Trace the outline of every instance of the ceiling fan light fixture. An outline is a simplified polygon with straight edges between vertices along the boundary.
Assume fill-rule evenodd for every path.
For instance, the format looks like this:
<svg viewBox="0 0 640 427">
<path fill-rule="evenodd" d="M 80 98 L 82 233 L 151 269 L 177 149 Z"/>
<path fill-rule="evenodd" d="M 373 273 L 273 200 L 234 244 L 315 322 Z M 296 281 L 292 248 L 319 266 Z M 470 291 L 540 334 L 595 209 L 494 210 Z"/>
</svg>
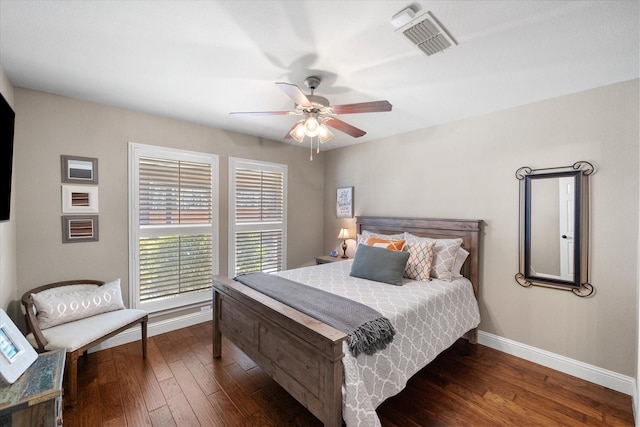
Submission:
<svg viewBox="0 0 640 427">
<path fill-rule="evenodd" d="M 304 80 L 312 94 L 306 95 L 294 84 L 279 82 L 275 83 L 295 104 L 294 111 L 273 111 L 233 112 L 229 114 L 238 115 L 293 115 L 302 116 L 284 136 L 285 140 L 293 139 L 299 143 L 303 143 L 305 136 L 310 138 L 310 149 L 313 150 L 314 137 L 316 139 L 316 149 L 319 154 L 319 145 L 333 138 L 333 133 L 328 129 L 330 127 L 355 138 L 364 136 L 366 132 L 334 117 L 340 114 L 347 114 L 381 112 L 392 111 L 392 105 L 386 100 L 347 104 L 332 106 L 327 98 L 315 95 L 314 91 L 321 82 L 321 78 L 317 76 L 311 76 Z"/>
<path fill-rule="evenodd" d="M 307 118 L 304 124 L 304 131 L 306 135 L 310 137 L 314 137 L 317 136 L 320 128 L 320 124 L 315 116 L 316 115 L 311 115 L 311 116 Z"/>
<path fill-rule="evenodd" d="M 302 142 L 305 136 L 305 133 L 304 120 L 300 120 L 295 127 L 291 130 L 290 135 L 293 139 L 300 143 Z"/>
<path fill-rule="evenodd" d="M 318 133 L 318 137 L 320 141 L 320 143 L 323 143 L 330 140 L 333 136 L 333 134 L 323 122 L 320 126 Z"/>
</svg>

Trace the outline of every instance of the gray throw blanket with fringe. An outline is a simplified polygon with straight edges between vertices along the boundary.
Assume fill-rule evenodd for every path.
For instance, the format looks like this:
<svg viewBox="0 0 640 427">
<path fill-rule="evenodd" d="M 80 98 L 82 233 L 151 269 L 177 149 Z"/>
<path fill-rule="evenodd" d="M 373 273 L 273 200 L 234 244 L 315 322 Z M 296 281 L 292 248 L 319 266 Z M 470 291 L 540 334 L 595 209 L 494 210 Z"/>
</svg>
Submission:
<svg viewBox="0 0 640 427">
<path fill-rule="evenodd" d="M 258 272 L 238 276 L 233 279 L 244 284 L 268 296 L 343 332 L 348 336 L 347 341 L 350 352 L 356 358 L 361 352 L 370 355 L 385 348 L 393 339 L 395 331 L 390 321 L 377 311 L 367 306 L 352 300 L 315 288 L 274 275 Z"/>
</svg>

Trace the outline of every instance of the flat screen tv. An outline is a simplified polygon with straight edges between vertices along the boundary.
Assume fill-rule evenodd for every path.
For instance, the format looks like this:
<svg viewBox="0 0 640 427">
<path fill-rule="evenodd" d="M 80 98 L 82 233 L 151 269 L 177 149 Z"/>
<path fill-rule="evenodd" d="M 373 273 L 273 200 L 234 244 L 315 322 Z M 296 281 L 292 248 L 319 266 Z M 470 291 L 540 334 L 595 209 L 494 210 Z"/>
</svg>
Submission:
<svg viewBox="0 0 640 427">
<path fill-rule="evenodd" d="M 12 166 L 14 131 L 15 113 L 3 96 L 0 94 L 0 221 L 9 221 L 10 215 L 11 188 L 12 174 Z"/>
</svg>

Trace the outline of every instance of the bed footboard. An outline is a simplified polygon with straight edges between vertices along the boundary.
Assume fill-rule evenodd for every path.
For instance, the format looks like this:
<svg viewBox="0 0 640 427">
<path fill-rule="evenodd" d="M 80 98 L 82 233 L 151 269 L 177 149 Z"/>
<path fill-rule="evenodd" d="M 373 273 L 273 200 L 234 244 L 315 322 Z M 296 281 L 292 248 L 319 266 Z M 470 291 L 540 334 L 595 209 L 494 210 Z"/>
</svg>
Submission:
<svg viewBox="0 0 640 427">
<path fill-rule="evenodd" d="M 214 280 L 214 322 L 213 355 L 217 358 L 221 356 L 222 335 L 229 339 L 279 384 L 327 426 L 342 426 L 342 394 L 343 373 L 342 360 L 343 356 L 342 343 L 346 338 L 345 334 L 333 328 L 226 277 L 216 276 Z"/>
</svg>

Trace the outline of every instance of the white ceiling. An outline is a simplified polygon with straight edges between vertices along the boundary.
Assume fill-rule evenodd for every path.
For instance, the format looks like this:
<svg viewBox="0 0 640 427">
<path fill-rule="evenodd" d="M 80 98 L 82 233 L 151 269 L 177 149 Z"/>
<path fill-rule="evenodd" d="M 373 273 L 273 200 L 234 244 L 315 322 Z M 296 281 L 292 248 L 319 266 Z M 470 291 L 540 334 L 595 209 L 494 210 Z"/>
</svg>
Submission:
<svg viewBox="0 0 640 427">
<path fill-rule="evenodd" d="M 229 116 L 230 111 L 291 110 L 294 104 L 273 82 L 290 82 L 306 91 L 303 78 L 314 74 L 324 79 L 315 94 L 326 96 L 333 105 L 386 99 L 394 105 L 391 112 L 343 115 L 339 118 L 368 132 L 358 140 L 336 131 L 334 138 L 323 147 L 329 149 L 394 135 L 447 122 L 639 77 L 639 1 L 374 1 L 0 1 L 0 63 L 13 85 L 170 117 L 281 141 L 298 117 L 284 116 Z M 394 30 L 390 18 L 410 4 L 420 14 L 430 10 L 460 44 L 428 58 Z"/>
</svg>

